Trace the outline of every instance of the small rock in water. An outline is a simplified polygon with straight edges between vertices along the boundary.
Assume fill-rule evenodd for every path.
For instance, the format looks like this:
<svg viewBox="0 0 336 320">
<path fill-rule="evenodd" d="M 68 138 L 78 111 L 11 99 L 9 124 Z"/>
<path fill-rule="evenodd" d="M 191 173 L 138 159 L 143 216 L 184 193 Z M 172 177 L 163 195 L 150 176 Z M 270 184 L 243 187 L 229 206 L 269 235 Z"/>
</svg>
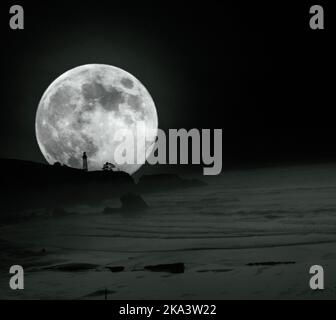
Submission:
<svg viewBox="0 0 336 320">
<path fill-rule="evenodd" d="M 125 267 L 121 266 L 117 266 L 111 267 L 107 266 L 106 268 L 110 270 L 112 272 L 120 272 L 124 271 Z"/>
<path fill-rule="evenodd" d="M 185 268 L 184 263 L 174 263 L 170 264 L 166 264 L 152 265 L 145 266 L 144 269 L 149 271 L 156 272 L 161 272 L 180 273 L 184 273 Z"/>
<path fill-rule="evenodd" d="M 120 200 L 122 204 L 122 209 L 125 210 L 143 210 L 149 207 L 148 206 L 147 204 L 140 195 L 131 193 L 124 194 L 126 195 L 121 196 Z"/>
<path fill-rule="evenodd" d="M 90 270 L 95 269 L 96 269 L 100 266 L 94 264 L 84 263 L 68 263 L 64 264 L 52 266 L 45 268 L 47 270 L 55 270 L 67 272 L 77 272 Z"/>
<path fill-rule="evenodd" d="M 122 206 L 118 208 L 105 207 L 103 211 L 101 212 L 104 214 L 108 214 L 119 213 L 125 211 L 140 211 L 144 210 L 149 207 L 148 206 L 147 204 L 140 195 L 131 193 L 128 193 L 120 197 L 120 199 Z"/>
</svg>

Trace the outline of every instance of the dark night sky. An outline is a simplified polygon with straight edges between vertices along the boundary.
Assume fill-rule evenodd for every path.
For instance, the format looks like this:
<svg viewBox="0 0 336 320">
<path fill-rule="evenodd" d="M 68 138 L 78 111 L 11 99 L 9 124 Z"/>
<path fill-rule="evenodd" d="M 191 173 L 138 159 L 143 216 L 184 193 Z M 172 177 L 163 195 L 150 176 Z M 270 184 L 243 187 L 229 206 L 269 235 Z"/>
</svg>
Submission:
<svg viewBox="0 0 336 320">
<path fill-rule="evenodd" d="M 172 1 L 159 3 L 115 1 L 71 2 L 51 1 L 9 2 L 3 1 L 1 5 L 1 36 L 2 88 L 0 140 L 1 144 L 0 157 L 15 158 L 44 162 L 35 139 L 35 112 L 43 92 L 55 78 L 70 68 L 87 63 L 102 63 L 114 65 L 124 69 L 136 76 L 148 89 L 156 103 L 160 128 L 223 128 L 223 161 L 242 162 L 289 161 L 299 159 L 336 158 L 336 138 L 334 104 L 334 63 L 335 59 L 333 22 L 336 18 L 336 11 L 324 4 L 326 30 L 314 31 L 309 28 L 309 8 L 314 3 L 304 2 L 293 5 L 293 1 L 271 4 L 251 3 L 247 5 L 238 1 L 204 2 L 200 4 Z M 10 4 L 22 4 L 25 10 L 25 31 L 11 31 L 8 26 Z"/>
</svg>

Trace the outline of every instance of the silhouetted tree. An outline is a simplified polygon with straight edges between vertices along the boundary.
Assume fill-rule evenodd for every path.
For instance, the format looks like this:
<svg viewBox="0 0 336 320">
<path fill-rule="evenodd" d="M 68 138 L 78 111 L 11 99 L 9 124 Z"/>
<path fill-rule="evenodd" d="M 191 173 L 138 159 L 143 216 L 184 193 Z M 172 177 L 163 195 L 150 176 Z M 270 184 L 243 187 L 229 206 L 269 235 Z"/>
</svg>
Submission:
<svg viewBox="0 0 336 320">
<path fill-rule="evenodd" d="M 56 161 L 53 165 L 57 167 L 61 167 L 61 163 L 57 161 L 57 163 Z"/>
<path fill-rule="evenodd" d="M 103 165 L 103 171 L 114 171 L 115 167 L 116 168 L 114 164 L 107 162 Z"/>
</svg>

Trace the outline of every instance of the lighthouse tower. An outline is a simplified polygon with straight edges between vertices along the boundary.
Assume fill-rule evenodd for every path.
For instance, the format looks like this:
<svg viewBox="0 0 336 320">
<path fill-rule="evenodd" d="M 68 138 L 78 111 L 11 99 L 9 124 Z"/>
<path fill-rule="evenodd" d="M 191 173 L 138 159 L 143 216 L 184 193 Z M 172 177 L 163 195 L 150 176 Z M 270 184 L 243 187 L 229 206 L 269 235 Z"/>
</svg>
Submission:
<svg viewBox="0 0 336 320">
<path fill-rule="evenodd" d="M 83 163 L 83 169 L 84 171 L 88 171 L 87 157 L 86 152 L 83 152 L 83 157 L 82 155 Z"/>
</svg>

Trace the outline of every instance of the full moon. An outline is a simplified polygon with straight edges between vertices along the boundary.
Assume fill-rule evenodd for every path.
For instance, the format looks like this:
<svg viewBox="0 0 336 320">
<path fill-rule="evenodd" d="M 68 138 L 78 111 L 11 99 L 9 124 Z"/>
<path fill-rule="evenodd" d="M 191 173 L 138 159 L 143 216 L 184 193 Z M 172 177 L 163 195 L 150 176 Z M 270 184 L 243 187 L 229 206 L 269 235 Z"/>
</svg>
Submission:
<svg viewBox="0 0 336 320">
<path fill-rule="evenodd" d="M 105 162 L 113 163 L 117 169 L 132 174 L 140 168 L 143 163 L 130 163 L 118 164 L 114 156 L 116 148 L 123 142 L 115 139 L 115 135 L 118 130 L 127 130 L 132 132 L 135 141 L 133 149 L 136 149 L 136 139 L 145 139 L 140 150 L 135 150 L 137 154 L 141 154 L 145 159 L 152 151 L 157 134 L 158 120 L 155 104 L 149 93 L 142 83 L 131 74 L 119 68 L 113 66 L 100 64 L 88 64 L 71 69 L 60 76 L 50 85 L 44 93 L 38 106 L 35 125 L 38 144 L 46 160 L 51 164 L 58 162 L 74 168 L 82 168 L 82 154 L 86 151 L 89 170 L 101 170 Z M 140 126 L 144 130 L 137 130 Z"/>
</svg>

